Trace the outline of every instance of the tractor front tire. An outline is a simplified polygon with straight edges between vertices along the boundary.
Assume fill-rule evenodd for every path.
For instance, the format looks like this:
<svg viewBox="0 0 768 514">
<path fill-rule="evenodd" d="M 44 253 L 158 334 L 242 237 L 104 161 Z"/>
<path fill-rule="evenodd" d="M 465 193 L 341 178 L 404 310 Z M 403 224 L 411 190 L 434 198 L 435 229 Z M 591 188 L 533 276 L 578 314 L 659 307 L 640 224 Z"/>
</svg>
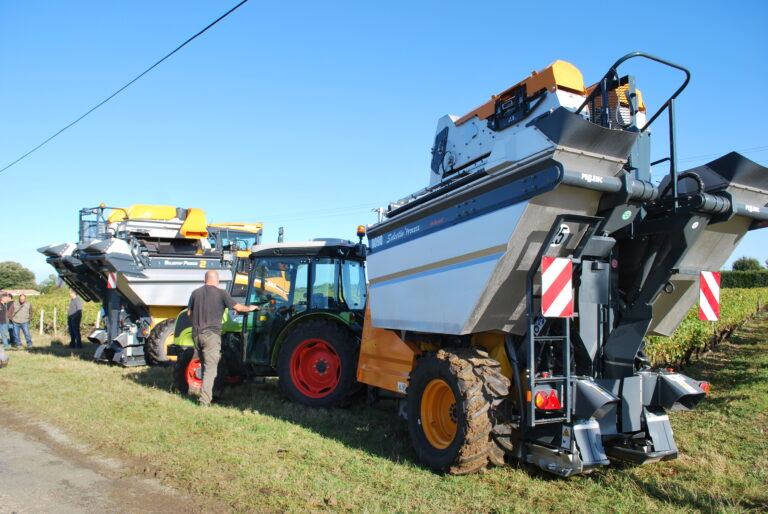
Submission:
<svg viewBox="0 0 768 514">
<path fill-rule="evenodd" d="M 408 425 L 413 446 L 420 460 L 436 471 L 460 475 L 481 472 L 494 465 L 504 465 L 505 451 L 494 441 L 494 410 L 509 393 L 509 380 L 501 374 L 499 363 L 480 350 L 470 348 L 445 350 L 427 354 L 421 359 L 413 373 L 408 393 Z"/>
<path fill-rule="evenodd" d="M 202 389 L 202 364 L 197 351 L 195 347 L 187 347 L 179 356 L 174 366 L 173 375 L 173 387 L 179 392 L 184 395 L 195 396 L 199 396 Z M 215 400 L 229 380 L 229 368 L 223 356 L 219 361 L 217 374 L 214 384 L 213 390 L 214 400 Z"/>
<path fill-rule="evenodd" d="M 176 318 L 169 318 L 156 325 L 152 330 L 145 344 L 145 359 L 147 364 L 151 366 L 156 365 L 168 365 L 170 361 L 167 352 L 167 347 L 169 343 L 169 337 L 172 341 Z"/>
<path fill-rule="evenodd" d="M 200 360 L 195 347 L 188 347 L 183 350 L 179 356 L 174 366 L 173 375 L 173 382 L 175 389 L 184 395 L 199 395 L 202 387 L 202 370 Z"/>
<path fill-rule="evenodd" d="M 333 408 L 347 406 L 362 389 L 362 385 L 356 379 L 359 345 L 356 336 L 344 325 L 328 320 L 323 319 L 307 321 L 293 330 L 283 342 L 279 354 L 277 368 L 280 386 L 285 396 L 294 402 L 313 407 Z"/>
</svg>

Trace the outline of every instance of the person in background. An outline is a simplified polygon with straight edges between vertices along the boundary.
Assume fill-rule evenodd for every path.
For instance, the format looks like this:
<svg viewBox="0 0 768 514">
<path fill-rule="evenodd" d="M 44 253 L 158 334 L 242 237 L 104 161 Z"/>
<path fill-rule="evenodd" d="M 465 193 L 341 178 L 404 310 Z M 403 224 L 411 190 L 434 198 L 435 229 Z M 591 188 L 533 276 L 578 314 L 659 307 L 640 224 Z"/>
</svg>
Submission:
<svg viewBox="0 0 768 514">
<path fill-rule="evenodd" d="M 9 360 L 6 354 L 3 346 L 0 346 L 0 368 L 3 368 L 8 366 L 8 362 Z"/>
<path fill-rule="evenodd" d="M 73 348 L 82 348 L 82 343 L 80 325 L 81 325 L 83 306 L 83 302 L 72 289 L 69 293 L 71 299 L 67 314 L 67 321 L 70 338 L 70 342 L 69 346 Z"/>
<path fill-rule="evenodd" d="M 22 347 L 19 331 L 23 332 L 28 348 L 33 346 L 33 344 L 29 328 L 29 323 L 32 317 L 33 311 L 31 303 L 26 301 L 26 295 L 21 294 L 18 299 L 18 300 L 13 303 L 11 316 L 11 320 L 13 323 L 13 330 L 16 341 L 16 345 L 17 349 Z"/>
<path fill-rule="evenodd" d="M 10 312 L 9 304 L 11 296 L 4 292 L 0 294 L 0 337 L 2 340 L 2 349 L 9 349 L 9 310 Z"/>
<path fill-rule="evenodd" d="M 219 281 L 219 275 L 215 270 L 210 270 L 205 273 L 205 280 L 204 285 L 193 291 L 190 297 L 188 308 L 188 315 L 192 323 L 193 331 L 193 341 L 200 357 L 202 372 L 202 389 L 199 401 L 201 406 L 209 406 L 212 400 L 214 383 L 218 372 L 218 365 L 221 355 L 221 333 L 222 317 L 225 309 L 229 308 L 241 313 L 254 311 L 259 309 L 256 305 L 246 306 L 235 301 L 229 293 L 218 287 Z"/>
</svg>

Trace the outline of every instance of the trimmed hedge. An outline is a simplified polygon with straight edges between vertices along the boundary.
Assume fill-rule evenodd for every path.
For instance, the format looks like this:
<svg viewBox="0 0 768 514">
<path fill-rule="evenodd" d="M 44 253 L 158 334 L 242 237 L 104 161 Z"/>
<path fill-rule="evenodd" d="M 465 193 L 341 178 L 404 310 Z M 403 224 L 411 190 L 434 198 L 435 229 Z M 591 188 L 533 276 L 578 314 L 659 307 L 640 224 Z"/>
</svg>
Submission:
<svg viewBox="0 0 768 514">
<path fill-rule="evenodd" d="M 721 271 L 721 288 L 763 288 L 768 287 L 768 270 L 753 271 Z"/>
<path fill-rule="evenodd" d="M 698 316 L 698 305 L 694 306 L 671 337 L 649 336 L 646 351 L 653 365 L 659 367 L 671 367 L 678 368 L 690 363 L 693 357 L 697 358 L 702 351 L 707 351 L 726 338 L 745 321 L 751 318 L 760 310 L 764 310 L 768 299 L 768 288 L 743 288 L 741 289 L 721 289 L 720 320 L 716 322 L 699 321 Z"/>
</svg>

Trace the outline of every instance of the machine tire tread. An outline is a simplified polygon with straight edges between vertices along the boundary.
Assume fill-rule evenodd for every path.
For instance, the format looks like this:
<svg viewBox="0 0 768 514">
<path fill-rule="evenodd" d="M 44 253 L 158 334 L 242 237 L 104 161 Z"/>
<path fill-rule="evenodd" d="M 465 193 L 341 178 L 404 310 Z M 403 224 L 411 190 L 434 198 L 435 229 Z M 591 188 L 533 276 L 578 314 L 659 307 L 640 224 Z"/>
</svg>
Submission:
<svg viewBox="0 0 768 514">
<path fill-rule="evenodd" d="M 155 325 L 146 341 L 144 350 L 146 363 L 151 366 L 156 365 L 167 365 L 170 361 L 167 354 L 165 342 L 170 335 L 173 334 L 176 318 L 169 318 Z"/>
<path fill-rule="evenodd" d="M 465 422 L 460 428 L 456 442 L 438 457 L 436 451 L 428 443 L 424 444 L 422 432 L 420 428 L 420 398 L 415 402 L 409 413 L 409 420 L 414 420 L 409 426 L 416 451 L 420 459 L 428 464 L 434 469 L 456 475 L 470 474 L 484 471 L 490 467 L 503 465 L 505 452 L 496 442 L 493 432 L 494 422 L 494 410 L 504 399 L 509 389 L 509 380 L 501 374 L 501 368 L 498 362 L 488 357 L 484 351 L 476 348 L 460 348 L 436 351 L 425 356 L 414 374 L 412 383 L 417 382 L 419 388 L 429 382 L 430 376 L 418 377 L 423 373 L 429 373 L 431 368 L 441 368 L 447 364 L 447 372 L 454 377 Z"/>
</svg>

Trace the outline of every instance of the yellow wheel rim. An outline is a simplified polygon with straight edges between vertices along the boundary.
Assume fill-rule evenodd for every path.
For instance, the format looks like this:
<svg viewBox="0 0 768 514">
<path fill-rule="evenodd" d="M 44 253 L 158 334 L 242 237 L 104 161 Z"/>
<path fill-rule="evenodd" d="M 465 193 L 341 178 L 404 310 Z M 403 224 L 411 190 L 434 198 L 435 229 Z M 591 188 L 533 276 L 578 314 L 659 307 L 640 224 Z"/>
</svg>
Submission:
<svg viewBox="0 0 768 514">
<path fill-rule="evenodd" d="M 422 395 L 421 408 L 421 422 L 424 433 L 429 443 L 437 449 L 446 449 L 454 440 L 457 430 L 457 409 L 456 400 L 452 390 L 446 382 L 440 379 L 434 379 L 428 383 Z"/>
</svg>

